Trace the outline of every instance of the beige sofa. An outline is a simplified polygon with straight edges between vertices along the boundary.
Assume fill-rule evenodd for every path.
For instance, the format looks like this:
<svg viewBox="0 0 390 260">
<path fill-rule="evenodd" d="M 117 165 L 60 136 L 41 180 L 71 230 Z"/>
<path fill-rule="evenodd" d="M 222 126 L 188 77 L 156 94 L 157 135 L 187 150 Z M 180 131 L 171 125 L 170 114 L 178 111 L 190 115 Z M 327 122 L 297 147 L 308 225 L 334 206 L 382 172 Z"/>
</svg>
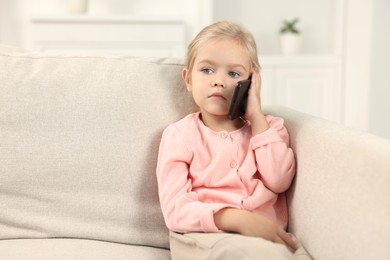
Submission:
<svg viewBox="0 0 390 260">
<path fill-rule="evenodd" d="M 179 119 L 192 110 L 193 104 L 181 81 L 182 64 L 176 60 L 166 59 L 48 54 L 23 51 L 12 47 L 0 46 L 0 259 L 170 259 L 168 233 L 160 211 L 155 174 L 157 152 L 161 133 L 168 124 Z M 390 259 L 390 141 L 356 131 L 282 107 L 269 107 L 268 112 L 285 118 L 297 159 L 298 169 L 294 184 L 288 195 L 291 219 L 289 229 L 297 235 L 314 258 L 319 260 L 352 259 Z"/>
</svg>

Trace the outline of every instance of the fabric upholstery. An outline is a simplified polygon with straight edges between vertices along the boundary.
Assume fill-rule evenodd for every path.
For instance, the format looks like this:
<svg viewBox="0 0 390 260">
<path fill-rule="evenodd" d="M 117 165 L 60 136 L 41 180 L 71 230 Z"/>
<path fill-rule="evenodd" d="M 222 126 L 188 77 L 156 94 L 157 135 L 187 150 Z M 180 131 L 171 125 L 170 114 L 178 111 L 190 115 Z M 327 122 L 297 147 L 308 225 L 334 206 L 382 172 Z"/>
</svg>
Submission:
<svg viewBox="0 0 390 260">
<path fill-rule="evenodd" d="M 292 110 L 279 107 L 271 107 L 266 112 L 285 118 L 285 126 L 289 129 L 291 144 L 297 159 L 297 173 L 295 181 L 288 194 L 290 222 L 289 227 L 290 232 L 294 233 L 316 260 L 339 259 L 390 259 L 390 246 L 389 242 L 390 226 L 390 141 L 382 138 L 345 127 Z"/>
<path fill-rule="evenodd" d="M 94 239 L 131 244 L 168 248 L 168 234 L 159 205 L 155 172 L 157 153 L 162 130 L 170 123 L 190 112 L 193 106 L 191 102 L 184 102 L 187 93 L 181 79 L 182 65 L 175 60 L 163 59 L 141 59 L 129 57 L 69 56 L 57 54 L 31 53 L 0 47 L 0 239 L 65 237 Z"/>
<path fill-rule="evenodd" d="M 117 243 L 83 239 L 17 239 L 15 240 L 6 240 L 0 241 L 0 253 L 1 259 L 13 260 L 17 259 L 36 260 L 105 260 L 109 259 L 116 260 L 139 260 L 143 259 L 170 260 L 170 253 L 168 250 L 156 248 L 141 246 L 128 245 Z"/>
</svg>

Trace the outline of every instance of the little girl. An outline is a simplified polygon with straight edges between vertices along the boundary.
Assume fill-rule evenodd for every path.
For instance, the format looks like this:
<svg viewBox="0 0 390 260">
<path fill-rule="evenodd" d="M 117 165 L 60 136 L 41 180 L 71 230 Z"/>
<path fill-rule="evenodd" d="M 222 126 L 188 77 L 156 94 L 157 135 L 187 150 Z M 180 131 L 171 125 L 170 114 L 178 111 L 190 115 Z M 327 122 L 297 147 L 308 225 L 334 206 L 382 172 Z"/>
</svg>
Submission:
<svg viewBox="0 0 390 260">
<path fill-rule="evenodd" d="M 288 219 L 284 192 L 290 187 L 295 173 L 295 161 L 293 152 L 289 146 L 289 135 L 283 124 L 283 119 L 263 114 L 260 97 L 261 78 L 256 46 L 253 36 L 238 24 L 222 21 L 204 28 L 189 45 L 185 67 L 182 72 L 185 83 L 199 109 L 198 113 L 193 113 L 166 128 L 163 134 L 160 146 L 157 169 L 157 173 L 160 201 L 166 224 L 170 230 L 171 258 L 180 260 L 197 259 L 298 259 L 310 259 L 291 236 L 285 230 Z M 235 86 L 237 82 L 248 78 L 252 80 L 248 95 L 246 111 L 243 117 L 232 120 L 228 119 L 228 112 Z"/>
</svg>

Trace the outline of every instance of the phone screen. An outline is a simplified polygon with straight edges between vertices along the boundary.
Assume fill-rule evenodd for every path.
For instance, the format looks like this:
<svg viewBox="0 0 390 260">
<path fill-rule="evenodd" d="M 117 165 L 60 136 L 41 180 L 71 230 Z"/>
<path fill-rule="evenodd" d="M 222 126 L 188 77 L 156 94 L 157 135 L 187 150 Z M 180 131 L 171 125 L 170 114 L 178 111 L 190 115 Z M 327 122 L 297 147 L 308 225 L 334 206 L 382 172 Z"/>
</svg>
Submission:
<svg viewBox="0 0 390 260">
<path fill-rule="evenodd" d="M 249 88 L 251 83 L 251 79 L 246 79 L 248 80 L 239 81 L 236 86 L 234 92 L 230 106 L 229 111 L 228 118 L 232 120 L 233 120 L 244 115 L 246 110 L 247 100 Z"/>
</svg>

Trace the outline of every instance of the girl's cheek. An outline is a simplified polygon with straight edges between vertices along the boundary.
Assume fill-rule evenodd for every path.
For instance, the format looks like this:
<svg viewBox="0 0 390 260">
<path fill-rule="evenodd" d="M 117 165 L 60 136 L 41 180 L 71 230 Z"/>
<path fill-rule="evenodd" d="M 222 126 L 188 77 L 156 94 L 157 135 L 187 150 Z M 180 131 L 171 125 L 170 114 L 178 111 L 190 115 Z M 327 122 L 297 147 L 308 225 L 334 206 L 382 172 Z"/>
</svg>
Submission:
<svg viewBox="0 0 390 260">
<path fill-rule="evenodd" d="M 234 92 L 234 89 L 240 80 L 244 80 L 242 79 L 238 79 L 233 81 L 230 83 L 230 86 L 233 90 Z"/>
</svg>

